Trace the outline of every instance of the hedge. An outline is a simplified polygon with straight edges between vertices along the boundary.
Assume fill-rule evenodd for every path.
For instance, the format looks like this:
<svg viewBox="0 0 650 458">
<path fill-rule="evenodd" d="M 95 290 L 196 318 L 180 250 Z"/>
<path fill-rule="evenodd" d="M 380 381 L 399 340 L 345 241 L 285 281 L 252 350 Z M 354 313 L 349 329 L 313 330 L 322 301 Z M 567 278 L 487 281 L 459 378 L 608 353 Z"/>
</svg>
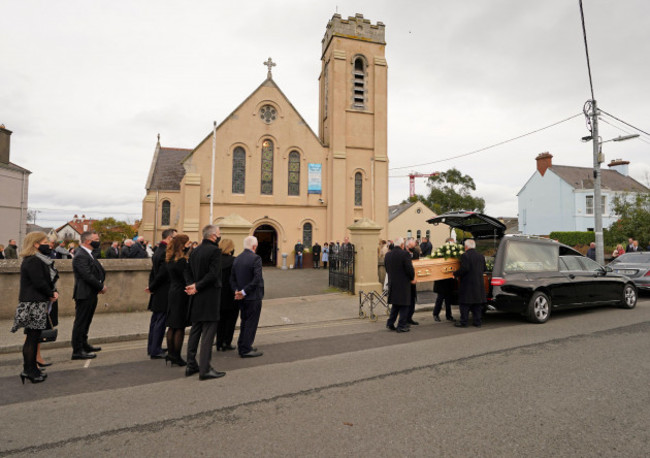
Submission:
<svg viewBox="0 0 650 458">
<path fill-rule="evenodd" d="M 561 243 L 571 246 L 585 245 L 589 245 L 590 243 L 595 241 L 595 233 L 591 231 L 557 231 L 549 233 L 549 239 L 557 240 Z"/>
</svg>

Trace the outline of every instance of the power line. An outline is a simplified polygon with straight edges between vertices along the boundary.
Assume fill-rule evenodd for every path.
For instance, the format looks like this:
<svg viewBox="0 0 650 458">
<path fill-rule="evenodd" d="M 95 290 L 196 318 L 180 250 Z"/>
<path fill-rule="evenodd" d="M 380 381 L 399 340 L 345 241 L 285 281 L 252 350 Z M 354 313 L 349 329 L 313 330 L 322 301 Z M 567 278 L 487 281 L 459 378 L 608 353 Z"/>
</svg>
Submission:
<svg viewBox="0 0 650 458">
<path fill-rule="evenodd" d="M 549 125 L 504 141 L 466 153 L 438 160 L 425 163 L 390 168 L 389 170 L 396 170 L 419 167 L 447 161 L 471 155 L 491 149 L 525 137 L 542 131 L 563 123 L 583 115 L 583 113 L 579 113 Z"/>
<path fill-rule="evenodd" d="M 628 123 L 608 113 L 601 109 L 600 108 L 600 112 L 624 124 L 646 135 L 650 136 L 650 134 L 647 132 Z"/>
<path fill-rule="evenodd" d="M 605 123 L 611 126 L 620 131 L 631 135 L 632 133 L 631 131 L 624 129 L 610 122 L 605 119 L 601 119 L 600 121 Z M 650 141 L 649 141 L 642 137 L 638 137 L 638 141 L 639 140 L 645 143 L 650 144 Z"/>
</svg>

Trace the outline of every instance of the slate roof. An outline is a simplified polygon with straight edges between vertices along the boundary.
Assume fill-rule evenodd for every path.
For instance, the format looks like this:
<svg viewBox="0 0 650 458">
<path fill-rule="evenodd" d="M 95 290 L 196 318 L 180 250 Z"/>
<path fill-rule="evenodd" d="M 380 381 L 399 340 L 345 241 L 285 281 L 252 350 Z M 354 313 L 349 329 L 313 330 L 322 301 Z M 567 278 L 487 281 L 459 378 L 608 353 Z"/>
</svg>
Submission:
<svg viewBox="0 0 650 458">
<path fill-rule="evenodd" d="M 180 184 L 185 172 L 182 162 L 192 151 L 191 149 L 160 147 L 154 166 L 153 172 L 148 190 L 180 190 Z"/>
<path fill-rule="evenodd" d="M 389 222 L 393 220 L 414 205 L 417 202 L 411 202 L 407 203 L 402 204 L 389 206 Z"/>
<path fill-rule="evenodd" d="M 548 168 L 551 170 L 575 189 L 593 189 L 593 168 L 555 165 Z M 649 192 L 649 189 L 629 176 L 624 175 L 615 170 L 609 170 L 601 169 L 601 188 L 613 191 L 638 192 Z"/>
<path fill-rule="evenodd" d="M 91 219 L 73 219 L 56 229 L 57 233 L 61 231 L 64 227 L 69 226 L 80 235 L 84 232 L 84 226 L 86 226 L 86 230 L 92 230 L 92 226 L 95 220 Z"/>
</svg>

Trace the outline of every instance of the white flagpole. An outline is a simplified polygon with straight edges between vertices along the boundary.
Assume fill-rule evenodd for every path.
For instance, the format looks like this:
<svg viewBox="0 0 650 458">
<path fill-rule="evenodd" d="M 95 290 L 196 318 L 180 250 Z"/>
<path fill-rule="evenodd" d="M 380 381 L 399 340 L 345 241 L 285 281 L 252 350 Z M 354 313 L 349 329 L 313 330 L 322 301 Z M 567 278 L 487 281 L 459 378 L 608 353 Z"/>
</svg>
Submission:
<svg viewBox="0 0 650 458">
<path fill-rule="evenodd" d="M 210 217 L 210 221 L 209 224 L 212 224 L 214 220 L 213 215 L 214 190 L 214 182 L 216 147 L 216 128 L 217 124 L 215 120 L 213 123 L 213 135 L 212 156 L 211 179 L 210 205 L 210 209 L 209 213 Z"/>
</svg>

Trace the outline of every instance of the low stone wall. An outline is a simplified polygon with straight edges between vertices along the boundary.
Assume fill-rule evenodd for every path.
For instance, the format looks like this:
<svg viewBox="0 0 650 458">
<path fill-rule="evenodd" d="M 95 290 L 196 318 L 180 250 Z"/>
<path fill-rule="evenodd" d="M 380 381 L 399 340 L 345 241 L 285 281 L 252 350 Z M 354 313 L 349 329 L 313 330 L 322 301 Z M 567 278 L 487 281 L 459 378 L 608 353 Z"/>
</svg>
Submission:
<svg viewBox="0 0 650 458">
<path fill-rule="evenodd" d="M 97 313 L 108 312 L 120 312 L 143 311 L 147 309 L 149 298 L 149 294 L 144 291 L 148 284 L 149 273 L 151 269 L 151 259 L 103 259 L 99 261 L 106 271 L 106 278 L 107 294 L 99 295 Z M 0 260 L 0 319 L 9 319 L 13 318 L 18 301 L 21 259 L 17 260 Z M 56 260 L 55 264 L 60 276 L 57 286 L 59 293 L 59 315 L 74 315 L 75 302 L 72 298 L 74 283 L 74 275 L 72 269 L 72 260 Z"/>
</svg>

